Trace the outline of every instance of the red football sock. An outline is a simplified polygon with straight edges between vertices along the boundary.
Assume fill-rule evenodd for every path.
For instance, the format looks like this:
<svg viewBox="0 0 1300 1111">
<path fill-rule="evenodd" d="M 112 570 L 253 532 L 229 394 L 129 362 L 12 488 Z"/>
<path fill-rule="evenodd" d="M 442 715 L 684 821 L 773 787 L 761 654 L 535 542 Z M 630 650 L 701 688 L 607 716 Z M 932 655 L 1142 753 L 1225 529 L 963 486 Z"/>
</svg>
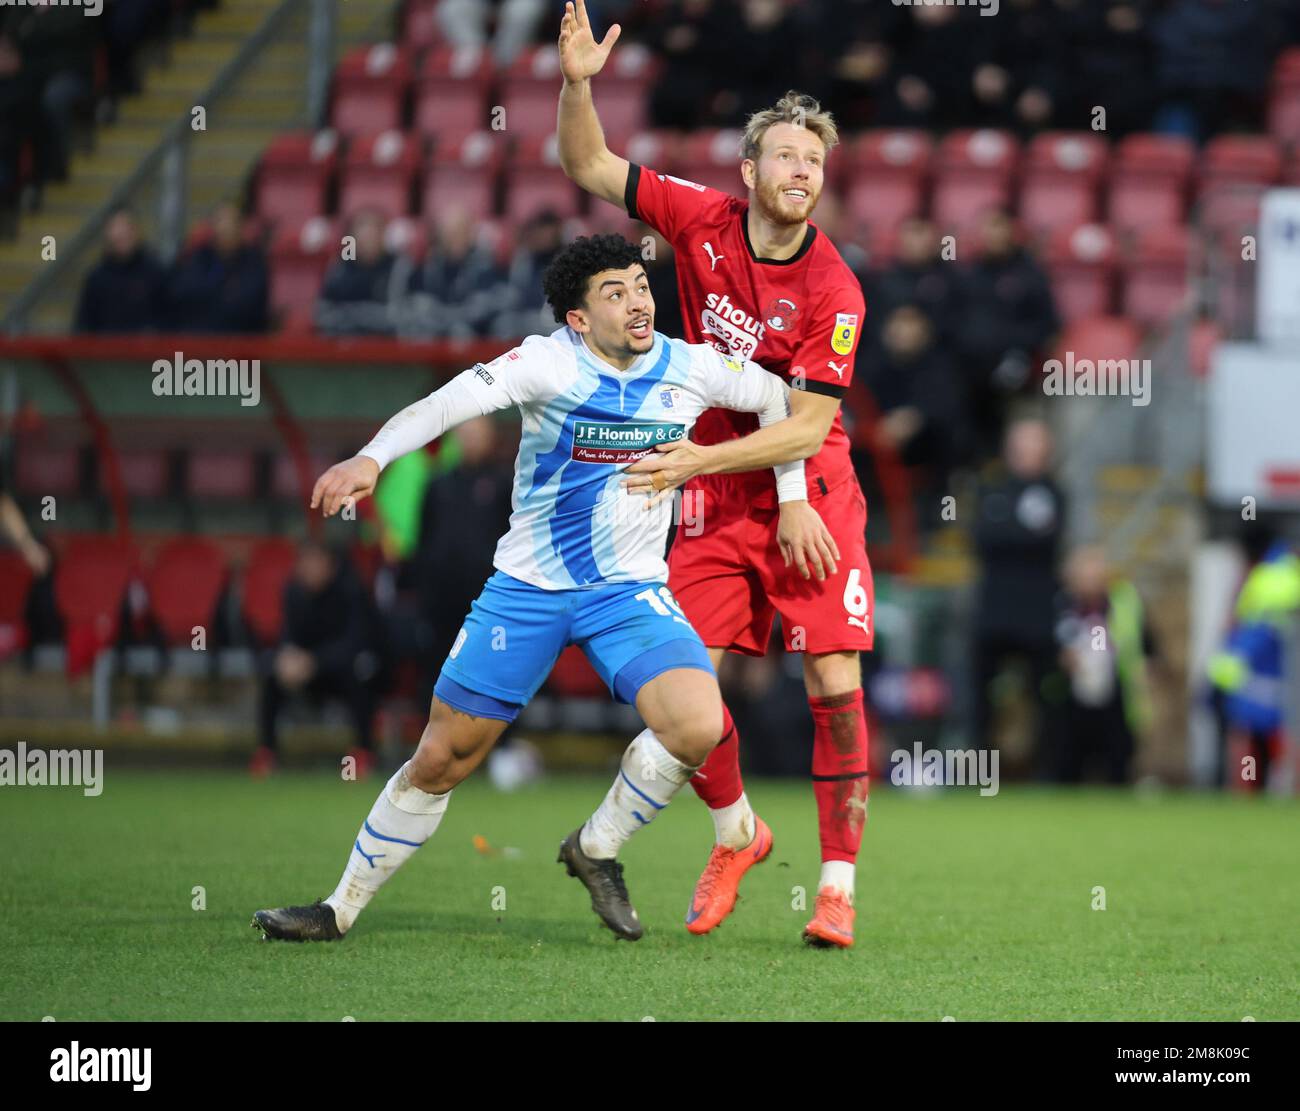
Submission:
<svg viewBox="0 0 1300 1111">
<path fill-rule="evenodd" d="M 808 699 L 814 720 L 812 775 L 818 810 L 822 860 L 855 862 L 867 816 L 868 774 L 867 730 L 862 689 L 847 694 Z"/>
<path fill-rule="evenodd" d="M 738 752 L 739 739 L 738 732 L 730 713 L 724 702 L 723 707 L 723 732 L 722 739 L 690 782 L 697 795 L 713 810 L 736 803 L 743 791 Z"/>
</svg>

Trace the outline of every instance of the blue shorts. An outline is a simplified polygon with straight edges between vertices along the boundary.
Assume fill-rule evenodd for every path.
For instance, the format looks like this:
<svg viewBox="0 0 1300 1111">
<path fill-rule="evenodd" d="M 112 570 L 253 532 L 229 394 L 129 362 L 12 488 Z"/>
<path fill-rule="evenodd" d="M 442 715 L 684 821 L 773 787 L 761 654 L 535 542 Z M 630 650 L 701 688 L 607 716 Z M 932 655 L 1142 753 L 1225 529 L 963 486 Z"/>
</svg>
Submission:
<svg viewBox="0 0 1300 1111">
<path fill-rule="evenodd" d="M 544 590 L 498 571 L 490 578 L 471 609 L 441 670 L 434 692 L 441 701 L 472 716 L 512 721 L 545 681 L 562 650 L 572 643 L 580 646 L 617 701 L 632 704 L 642 685 L 663 672 L 677 668 L 694 668 L 714 673 L 707 650 L 664 583 L 622 583 L 568 590 Z"/>
</svg>

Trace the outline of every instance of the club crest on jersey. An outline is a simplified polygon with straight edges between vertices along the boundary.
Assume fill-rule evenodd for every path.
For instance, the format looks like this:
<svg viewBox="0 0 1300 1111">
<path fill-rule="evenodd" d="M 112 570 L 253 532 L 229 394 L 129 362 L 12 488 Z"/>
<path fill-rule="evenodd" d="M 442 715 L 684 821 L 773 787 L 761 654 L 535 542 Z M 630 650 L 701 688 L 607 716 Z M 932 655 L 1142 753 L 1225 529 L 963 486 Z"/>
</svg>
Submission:
<svg viewBox="0 0 1300 1111">
<path fill-rule="evenodd" d="M 858 314 L 837 313 L 831 344 L 834 352 L 841 355 L 848 355 L 852 351 L 858 323 Z"/>
<path fill-rule="evenodd" d="M 776 298 L 769 305 L 763 315 L 765 325 L 778 332 L 783 332 L 793 327 L 799 311 L 797 305 L 792 301 L 786 298 Z"/>
<path fill-rule="evenodd" d="M 660 389 L 659 396 L 661 404 L 663 408 L 670 409 L 674 408 L 676 401 L 680 398 L 681 392 L 678 387 L 667 386 Z"/>
</svg>

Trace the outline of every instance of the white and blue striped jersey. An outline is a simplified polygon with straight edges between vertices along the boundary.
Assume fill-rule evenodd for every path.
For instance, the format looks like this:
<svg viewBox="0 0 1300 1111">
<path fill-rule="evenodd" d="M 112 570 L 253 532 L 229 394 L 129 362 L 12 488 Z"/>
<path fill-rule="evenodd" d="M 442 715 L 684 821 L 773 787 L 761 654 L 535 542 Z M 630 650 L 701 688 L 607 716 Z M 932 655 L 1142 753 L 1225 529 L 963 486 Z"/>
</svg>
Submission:
<svg viewBox="0 0 1300 1111">
<path fill-rule="evenodd" d="M 686 438 L 700 413 L 716 407 L 757 413 L 764 426 L 788 415 L 788 388 L 783 380 L 759 366 L 721 353 L 709 345 L 689 343 L 655 332 L 652 348 L 621 372 L 592 353 L 580 335 L 566 325 L 548 336 L 534 336 L 490 362 L 462 372 L 441 389 L 395 416 L 361 453 L 384 465 L 470 417 L 517 406 L 522 416 L 522 436 L 516 461 L 510 526 L 495 552 L 495 567 L 509 576 L 551 591 L 611 583 L 666 581 L 664 554 L 673 511 L 670 498 L 647 510 L 646 496 L 629 494 L 622 485 L 622 471 L 660 444 Z M 806 498 L 802 461 L 775 467 L 782 499 Z"/>
</svg>

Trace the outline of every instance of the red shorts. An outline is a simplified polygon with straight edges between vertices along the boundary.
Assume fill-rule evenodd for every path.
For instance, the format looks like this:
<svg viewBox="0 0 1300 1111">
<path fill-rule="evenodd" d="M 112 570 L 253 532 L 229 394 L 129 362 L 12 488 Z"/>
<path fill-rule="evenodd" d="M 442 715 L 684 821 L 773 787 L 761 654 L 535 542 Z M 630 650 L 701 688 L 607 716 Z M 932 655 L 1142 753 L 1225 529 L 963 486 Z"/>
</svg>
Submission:
<svg viewBox="0 0 1300 1111">
<path fill-rule="evenodd" d="M 688 489 L 682 517 L 669 557 L 669 586 L 705 645 L 760 656 L 766 653 L 775 614 L 780 613 L 785 646 L 790 651 L 814 653 L 871 649 L 874 637 L 874 586 L 865 546 L 866 502 L 856 480 L 842 482 L 812 503 L 834 538 L 840 554 L 836 574 L 823 581 L 803 579 L 795 566 L 785 567 L 777 541 L 778 509 L 757 509 L 735 499 L 717 497 L 711 489 Z"/>
</svg>

